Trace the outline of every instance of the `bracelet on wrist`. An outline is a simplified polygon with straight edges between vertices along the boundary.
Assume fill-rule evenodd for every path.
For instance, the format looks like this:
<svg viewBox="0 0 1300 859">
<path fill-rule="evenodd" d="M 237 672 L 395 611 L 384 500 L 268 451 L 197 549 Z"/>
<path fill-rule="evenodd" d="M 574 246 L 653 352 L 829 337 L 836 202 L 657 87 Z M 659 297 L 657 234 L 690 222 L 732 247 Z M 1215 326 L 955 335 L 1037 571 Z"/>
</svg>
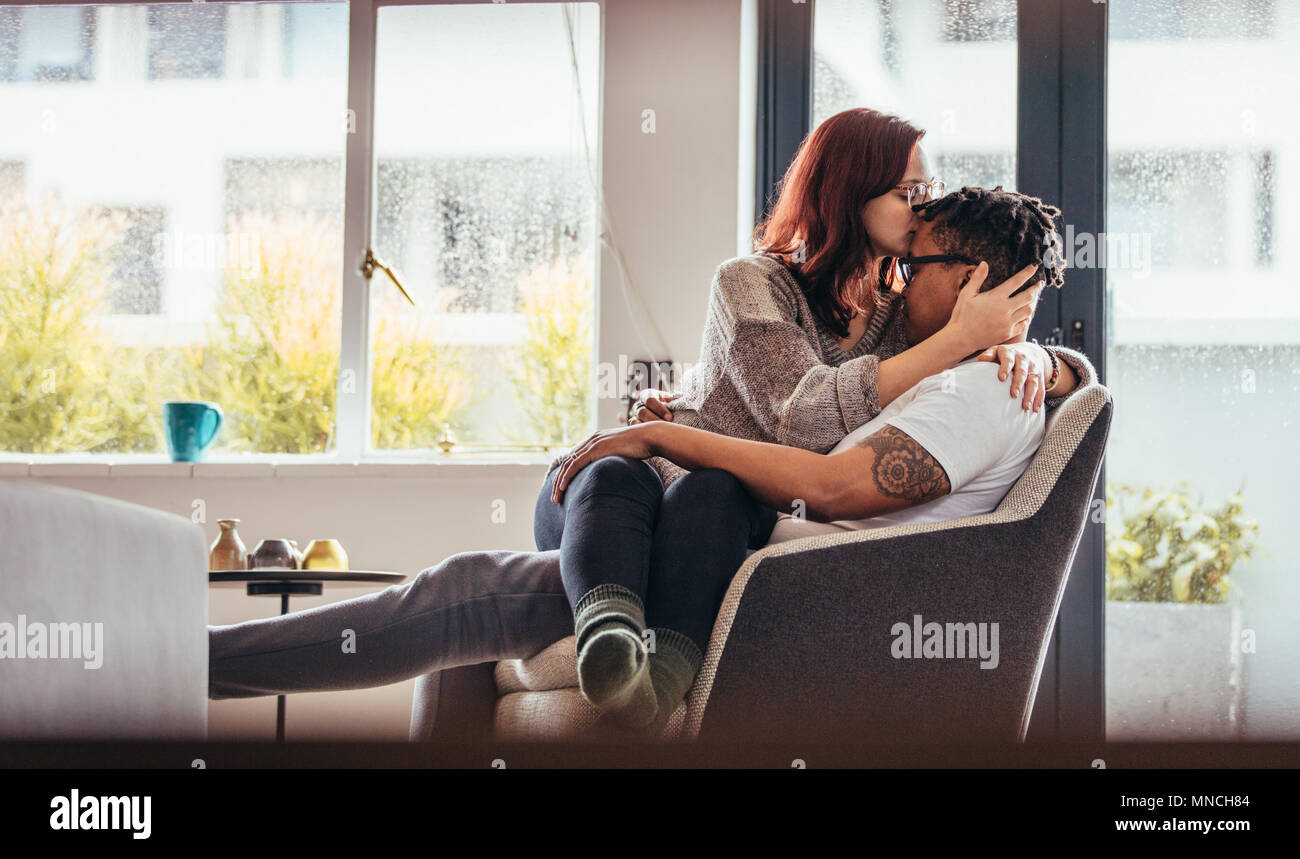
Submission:
<svg viewBox="0 0 1300 859">
<path fill-rule="evenodd" d="M 1044 387 L 1044 393 L 1051 392 L 1059 380 L 1060 374 L 1060 365 L 1059 360 L 1052 350 L 1042 346 L 1035 338 L 1033 341 L 1035 345 L 1039 345 L 1047 355 L 1052 365 L 1052 372 Z"/>
</svg>

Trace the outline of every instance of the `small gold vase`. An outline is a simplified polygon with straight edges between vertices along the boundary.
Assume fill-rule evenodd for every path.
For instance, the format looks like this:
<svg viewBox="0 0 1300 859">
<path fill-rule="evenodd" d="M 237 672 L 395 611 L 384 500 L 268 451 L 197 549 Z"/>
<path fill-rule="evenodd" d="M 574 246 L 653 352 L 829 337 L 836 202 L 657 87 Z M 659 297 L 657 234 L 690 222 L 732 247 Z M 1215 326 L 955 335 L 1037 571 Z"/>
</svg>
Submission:
<svg viewBox="0 0 1300 859">
<path fill-rule="evenodd" d="M 241 570 L 247 569 L 246 560 L 246 549 L 236 530 L 240 520 L 236 519 L 223 519 L 217 521 L 221 532 L 210 548 L 209 561 L 209 570 L 214 571 Z"/>
<path fill-rule="evenodd" d="M 304 553 L 301 565 L 301 569 L 316 569 L 349 570 L 347 554 L 339 542 L 334 539 L 311 540 Z"/>
</svg>

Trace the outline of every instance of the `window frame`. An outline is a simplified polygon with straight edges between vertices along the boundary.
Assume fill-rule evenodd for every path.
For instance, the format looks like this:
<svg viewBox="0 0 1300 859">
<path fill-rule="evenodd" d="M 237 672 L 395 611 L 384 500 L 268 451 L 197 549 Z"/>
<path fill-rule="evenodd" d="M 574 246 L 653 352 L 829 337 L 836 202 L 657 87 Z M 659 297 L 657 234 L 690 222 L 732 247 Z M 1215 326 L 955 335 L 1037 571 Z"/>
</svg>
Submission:
<svg viewBox="0 0 1300 859">
<path fill-rule="evenodd" d="M 1018 0 L 1018 90 L 1017 185 L 1022 192 L 1057 201 L 1077 231 L 1105 234 L 1107 163 L 1106 81 L 1108 40 L 1108 5 L 1087 0 L 1054 0 L 1032 3 Z M 1105 524 L 1087 517 L 1057 616 L 1026 740 L 1105 743 Z M 1092 361 L 1101 384 L 1106 380 L 1105 324 L 1107 317 L 1104 268 L 1073 268 L 1069 290 L 1056 291 L 1036 316 L 1030 336 L 1056 341 L 1082 352 Z M 1092 496 L 1104 504 L 1105 465 L 1103 460 Z"/>
<path fill-rule="evenodd" d="M 349 0 L 349 58 L 348 107 L 355 112 L 356 133 L 349 135 L 345 163 L 342 319 L 334 454 L 336 459 L 370 462 L 445 460 L 449 456 L 476 456 L 475 450 L 510 454 L 518 461 L 550 462 L 558 448 L 541 445 L 492 444 L 488 445 L 460 445 L 463 451 L 446 455 L 431 451 L 374 450 L 370 445 L 371 427 L 370 295 L 368 289 L 378 276 L 381 289 L 386 285 L 381 273 L 367 281 L 361 274 L 361 263 L 371 247 L 382 257 L 384 249 L 373 246 L 374 216 L 379 168 L 374 149 L 374 112 L 378 13 L 382 7 L 478 5 L 483 0 Z M 604 0 L 578 0 L 597 3 L 600 26 L 598 64 L 604 65 Z M 603 113 L 603 105 L 598 105 L 594 171 L 598 178 L 602 172 L 599 118 Z M 599 336 L 599 319 L 593 319 L 593 359 Z M 601 282 L 598 264 L 593 283 L 598 305 Z M 554 3 L 558 0 L 514 0 L 523 3 Z M 354 370 L 350 379 L 346 370 Z"/>
</svg>

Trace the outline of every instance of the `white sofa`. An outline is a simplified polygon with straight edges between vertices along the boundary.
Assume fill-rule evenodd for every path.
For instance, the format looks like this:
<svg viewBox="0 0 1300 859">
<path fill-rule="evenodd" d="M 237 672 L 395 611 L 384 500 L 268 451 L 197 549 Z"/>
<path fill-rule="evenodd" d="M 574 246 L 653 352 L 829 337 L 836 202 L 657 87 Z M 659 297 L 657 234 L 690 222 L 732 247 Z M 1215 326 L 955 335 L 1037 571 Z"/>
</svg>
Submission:
<svg viewBox="0 0 1300 859">
<path fill-rule="evenodd" d="M 26 479 L 0 480 L 0 740 L 104 739 L 173 740 L 206 738 L 208 665 L 206 548 L 203 530 L 187 518 L 117 500 Z M 83 658 L 50 658 L 49 643 L 44 659 L 34 655 L 43 631 Z M 101 648 L 80 649 L 96 640 L 95 624 L 102 624 Z M 89 639 L 80 643 L 69 624 L 81 624 Z"/>
</svg>

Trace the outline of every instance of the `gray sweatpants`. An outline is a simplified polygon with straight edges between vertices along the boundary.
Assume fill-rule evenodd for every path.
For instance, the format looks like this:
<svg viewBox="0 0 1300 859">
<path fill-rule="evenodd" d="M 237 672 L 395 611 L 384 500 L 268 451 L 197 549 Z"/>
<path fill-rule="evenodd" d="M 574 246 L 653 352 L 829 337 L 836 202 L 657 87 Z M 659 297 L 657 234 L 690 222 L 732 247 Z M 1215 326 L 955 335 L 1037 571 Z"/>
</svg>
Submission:
<svg viewBox="0 0 1300 859">
<path fill-rule="evenodd" d="M 482 551 L 459 553 L 420 573 L 409 582 L 357 598 L 275 617 L 209 628 L 209 698 L 220 699 L 314 691 L 343 690 L 385 685 L 450 667 L 531 656 L 574 632 L 574 619 L 560 577 L 559 550 L 542 552 Z"/>
</svg>

